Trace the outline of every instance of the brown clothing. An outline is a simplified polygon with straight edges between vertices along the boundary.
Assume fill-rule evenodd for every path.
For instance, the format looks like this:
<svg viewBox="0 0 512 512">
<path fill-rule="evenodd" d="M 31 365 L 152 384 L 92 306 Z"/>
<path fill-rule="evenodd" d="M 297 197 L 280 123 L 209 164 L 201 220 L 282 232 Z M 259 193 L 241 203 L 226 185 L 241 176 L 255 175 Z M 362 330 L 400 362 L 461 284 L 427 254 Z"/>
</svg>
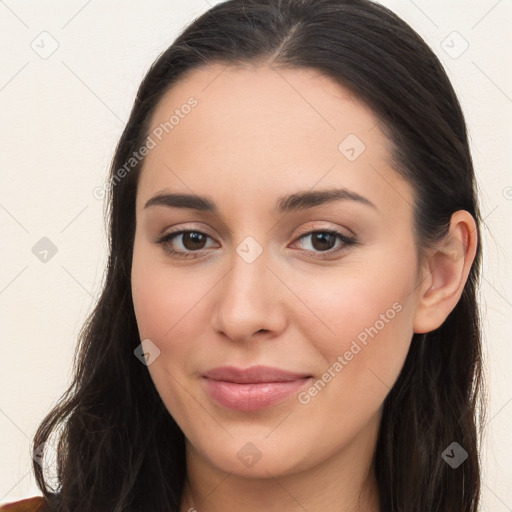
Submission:
<svg viewBox="0 0 512 512">
<path fill-rule="evenodd" d="M 24 499 L 14 502 L 7 503 L 0 505 L 0 512 L 38 512 L 43 511 L 46 501 L 44 497 L 40 496 L 36 496 L 30 498 Z"/>
</svg>

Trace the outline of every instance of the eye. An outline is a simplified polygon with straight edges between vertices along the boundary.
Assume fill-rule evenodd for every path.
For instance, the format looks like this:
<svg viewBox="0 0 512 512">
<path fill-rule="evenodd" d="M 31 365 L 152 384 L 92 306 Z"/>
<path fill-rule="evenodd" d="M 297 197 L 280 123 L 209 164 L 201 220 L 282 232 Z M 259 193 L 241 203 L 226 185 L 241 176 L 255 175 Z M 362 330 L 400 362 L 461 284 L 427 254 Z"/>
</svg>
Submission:
<svg viewBox="0 0 512 512">
<path fill-rule="evenodd" d="M 180 230 L 174 232 L 168 233 L 156 240 L 155 243 L 161 245 L 166 252 L 174 257 L 187 259 L 190 258 L 198 258 L 196 254 L 205 249 L 205 242 L 212 237 L 200 231 L 190 230 Z M 330 256 L 343 250 L 348 246 L 357 244 L 358 243 L 354 237 L 347 236 L 335 230 L 327 229 L 309 231 L 302 234 L 295 240 L 301 240 L 312 236 L 310 245 L 313 249 L 304 249 L 308 252 L 325 253 Z M 181 248 L 176 249 L 173 245 L 175 238 L 180 240 Z M 333 250 L 332 244 L 340 241 L 338 248 Z M 317 257 L 324 257 L 321 253 Z"/>
<path fill-rule="evenodd" d="M 327 257 L 344 250 L 350 245 L 354 245 L 358 243 L 355 238 L 344 234 L 332 229 L 323 229 L 321 230 L 313 230 L 303 234 L 297 238 L 299 240 L 311 237 L 309 245 L 313 248 L 312 252 L 326 253 Z M 333 244 L 335 245 L 337 240 L 340 242 L 337 248 L 333 250 Z M 322 253 L 314 257 L 324 257 Z M 310 253 L 312 249 L 305 249 Z"/>
<path fill-rule="evenodd" d="M 173 232 L 164 235 L 154 242 L 162 245 L 165 251 L 173 256 L 180 258 L 195 258 L 194 252 L 197 252 L 204 249 L 204 246 L 206 239 L 211 238 L 206 234 L 200 231 L 186 230 L 181 230 Z M 181 245 L 184 249 L 173 249 L 172 242 L 174 238 L 181 239 Z"/>
</svg>

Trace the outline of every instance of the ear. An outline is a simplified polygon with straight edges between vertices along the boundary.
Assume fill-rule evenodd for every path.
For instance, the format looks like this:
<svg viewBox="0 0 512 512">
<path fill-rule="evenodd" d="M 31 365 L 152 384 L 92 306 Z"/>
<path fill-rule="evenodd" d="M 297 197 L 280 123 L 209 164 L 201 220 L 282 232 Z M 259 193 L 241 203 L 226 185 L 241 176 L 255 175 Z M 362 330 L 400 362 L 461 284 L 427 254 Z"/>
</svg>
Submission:
<svg viewBox="0 0 512 512">
<path fill-rule="evenodd" d="M 418 298 L 414 319 L 414 333 L 425 333 L 437 329 L 445 320 L 458 302 L 461 296 L 476 254 L 478 237 L 475 220 L 471 214 L 463 209 L 452 214 L 449 231 L 444 239 L 435 248 L 427 250 L 422 265 L 421 281 L 419 285 Z"/>
</svg>

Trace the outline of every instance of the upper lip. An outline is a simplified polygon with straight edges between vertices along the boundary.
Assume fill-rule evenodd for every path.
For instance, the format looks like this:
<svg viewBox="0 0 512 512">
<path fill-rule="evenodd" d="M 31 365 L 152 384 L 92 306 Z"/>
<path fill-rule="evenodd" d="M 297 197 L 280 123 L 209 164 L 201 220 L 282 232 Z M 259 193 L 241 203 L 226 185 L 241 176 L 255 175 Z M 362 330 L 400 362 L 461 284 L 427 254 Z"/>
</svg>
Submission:
<svg viewBox="0 0 512 512">
<path fill-rule="evenodd" d="M 308 374 L 293 372 L 273 367 L 263 366 L 259 365 L 244 369 L 231 366 L 218 367 L 210 370 L 203 374 L 204 377 L 215 380 L 238 383 L 250 383 L 279 382 L 292 381 L 312 376 Z"/>
</svg>

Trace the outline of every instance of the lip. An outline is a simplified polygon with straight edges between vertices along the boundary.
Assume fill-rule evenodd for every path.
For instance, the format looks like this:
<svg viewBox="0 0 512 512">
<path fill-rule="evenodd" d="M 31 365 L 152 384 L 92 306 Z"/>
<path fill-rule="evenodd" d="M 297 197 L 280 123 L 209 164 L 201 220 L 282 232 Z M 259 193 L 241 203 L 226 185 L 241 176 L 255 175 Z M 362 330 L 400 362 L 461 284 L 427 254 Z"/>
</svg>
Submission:
<svg viewBox="0 0 512 512">
<path fill-rule="evenodd" d="M 265 366 L 255 366 L 245 369 L 238 368 L 231 366 L 225 366 L 212 369 L 203 374 L 203 380 L 207 393 L 219 404 L 227 408 L 240 411 L 254 411 L 269 407 L 283 401 L 295 392 L 297 392 L 313 378 L 309 374 L 293 372 L 277 368 Z"/>
<path fill-rule="evenodd" d="M 294 381 L 295 380 L 312 376 L 308 374 L 293 372 L 273 367 L 259 365 L 244 369 L 231 366 L 225 366 L 212 369 L 204 373 L 204 377 L 214 380 L 246 384 Z"/>
</svg>

